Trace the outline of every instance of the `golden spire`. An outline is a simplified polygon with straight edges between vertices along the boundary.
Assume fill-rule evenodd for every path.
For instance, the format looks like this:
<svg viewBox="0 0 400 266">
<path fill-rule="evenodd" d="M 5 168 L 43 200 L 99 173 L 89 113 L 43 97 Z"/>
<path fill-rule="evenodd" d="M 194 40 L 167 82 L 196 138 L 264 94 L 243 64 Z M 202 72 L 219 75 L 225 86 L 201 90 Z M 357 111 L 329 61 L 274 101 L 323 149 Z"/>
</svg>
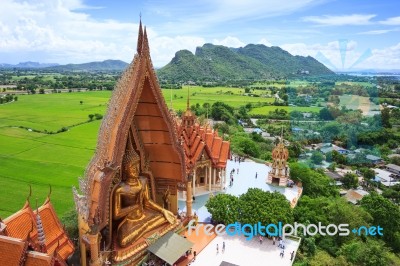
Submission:
<svg viewBox="0 0 400 266">
<path fill-rule="evenodd" d="M 142 53 L 149 56 L 150 53 L 149 48 L 147 33 L 146 26 L 144 28 L 143 38 L 142 47 Z"/>
<path fill-rule="evenodd" d="M 137 53 L 140 54 L 142 50 L 143 36 L 142 24 L 141 19 L 141 13 L 140 15 L 140 19 L 138 35 L 137 48 Z"/>
</svg>

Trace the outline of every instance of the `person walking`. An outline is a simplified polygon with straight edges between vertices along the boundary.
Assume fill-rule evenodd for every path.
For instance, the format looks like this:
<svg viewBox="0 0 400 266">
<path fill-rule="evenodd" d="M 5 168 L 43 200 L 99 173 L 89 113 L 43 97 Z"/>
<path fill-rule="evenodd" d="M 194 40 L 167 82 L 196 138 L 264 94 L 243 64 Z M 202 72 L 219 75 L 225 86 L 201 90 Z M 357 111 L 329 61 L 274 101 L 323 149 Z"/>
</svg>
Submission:
<svg viewBox="0 0 400 266">
<path fill-rule="evenodd" d="M 217 255 L 219 252 L 219 247 L 217 243 L 216 251 L 217 249 Z"/>
<path fill-rule="evenodd" d="M 222 249 L 222 253 L 226 252 L 225 251 L 225 242 L 223 242 Z"/>
<path fill-rule="evenodd" d="M 258 173 L 256 172 L 255 178 L 257 179 L 257 177 Z"/>
<path fill-rule="evenodd" d="M 294 257 L 294 251 L 293 251 L 289 254 L 291 254 L 290 260 L 292 261 Z"/>
<path fill-rule="evenodd" d="M 273 245 L 275 245 L 275 237 L 273 237 L 272 241 L 273 239 Z"/>
<path fill-rule="evenodd" d="M 263 239 L 261 235 L 260 234 L 259 239 L 260 244 L 262 244 Z"/>
</svg>

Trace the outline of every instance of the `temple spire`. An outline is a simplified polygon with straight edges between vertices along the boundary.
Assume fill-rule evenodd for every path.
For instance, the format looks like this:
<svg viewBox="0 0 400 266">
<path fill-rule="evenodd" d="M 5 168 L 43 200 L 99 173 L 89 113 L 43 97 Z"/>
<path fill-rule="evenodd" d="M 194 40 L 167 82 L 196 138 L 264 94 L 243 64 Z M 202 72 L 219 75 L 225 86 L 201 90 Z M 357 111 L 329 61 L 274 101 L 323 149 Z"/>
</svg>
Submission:
<svg viewBox="0 0 400 266">
<path fill-rule="evenodd" d="M 150 56 L 150 54 L 148 40 L 146 26 L 144 28 L 143 38 L 142 47 L 142 54 L 145 55 Z"/>
<path fill-rule="evenodd" d="M 37 198 L 36 200 L 36 224 L 38 236 L 38 241 L 40 248 L 40 252 L 44 252 L 43 253 L 47 252 L 45 242 L 46 242 L 45 237 L 44 229 L 43 227 L 41 218 L 39 212 L 37 201 Z"/>
<path fill-rule="evenodd" d="M 140 54 L 142 50 L 143 36 L 142 24 L 141 20 L 141 16 L 140 14 L 140 19 L 138 35 L 137 46 L 137 53 Z"/>
</svg>

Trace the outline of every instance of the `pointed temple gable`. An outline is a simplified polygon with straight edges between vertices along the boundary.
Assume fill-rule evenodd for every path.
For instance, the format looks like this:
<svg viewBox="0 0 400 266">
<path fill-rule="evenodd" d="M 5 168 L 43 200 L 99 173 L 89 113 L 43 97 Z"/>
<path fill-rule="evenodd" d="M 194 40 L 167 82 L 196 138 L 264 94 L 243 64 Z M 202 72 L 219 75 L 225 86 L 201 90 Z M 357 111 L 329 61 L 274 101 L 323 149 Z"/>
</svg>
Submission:
<svg viewBox="0 0 400 266">
<path fill-rule="evenodd" d="M 5 219 L 2 223 L 6 229 L 0 232 L 0 260 L 0 265 L 22 265 L 26 266 L 35 265 L 58 265 L 66 265 L 65 262 L 74 252 L 74 247 L 72 242 L 68 237 L 62 226 L 48 197 L 43 205 L 35 210 L 31 208 L 28 198 L 22 209 Z"/>
</svg>

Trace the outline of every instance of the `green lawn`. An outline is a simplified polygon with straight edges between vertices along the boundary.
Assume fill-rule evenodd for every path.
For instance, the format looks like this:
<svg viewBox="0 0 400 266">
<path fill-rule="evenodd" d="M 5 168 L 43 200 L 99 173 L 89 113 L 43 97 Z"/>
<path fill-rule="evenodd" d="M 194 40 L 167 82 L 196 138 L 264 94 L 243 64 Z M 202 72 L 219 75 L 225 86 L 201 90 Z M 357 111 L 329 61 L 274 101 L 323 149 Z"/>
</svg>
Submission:
<svg viewBox="0 0 400 266">
<path fill-rule="evenodd" d="M 268 115 L 270 111 L 274 111 L 276 109 L 283 109 L 289 112 L 296 110 L 296 111 L 307 112 L 320 112 L 318 111 L 322 108 L 320 107 L 310 107 L 284 106 L 264 106 L 262 107 L 254 108 L 250 111 L 250 115 Z"/>
<path fill-rule="evenodd" d="M 246 104 L 247 103 L 261 103 L 272 102 L 275 100 L 272 98 L 255 97 L 249 96 L 244 96 L 244 89 L 239 88 L 221 87 L 217 87 L 207 88 L 196 86 L 191 86 L 189 87 L 185 87 L 182 89 L 164 89 L 163 92 L 166 102 L 169 108 L 171 105 L 171 97 L 172 99 L 172 105 L 173 109 L 178 110 L 185 110 L 186 108 L 188 91 L 189 88 L 190 105 L 208 103 L 212 104 L 218 101 L 222 101 L 234 107 L 238 107 Z M 253 93 L 259 95 L 263 92 L 256 89 Z"/>
</svg>

